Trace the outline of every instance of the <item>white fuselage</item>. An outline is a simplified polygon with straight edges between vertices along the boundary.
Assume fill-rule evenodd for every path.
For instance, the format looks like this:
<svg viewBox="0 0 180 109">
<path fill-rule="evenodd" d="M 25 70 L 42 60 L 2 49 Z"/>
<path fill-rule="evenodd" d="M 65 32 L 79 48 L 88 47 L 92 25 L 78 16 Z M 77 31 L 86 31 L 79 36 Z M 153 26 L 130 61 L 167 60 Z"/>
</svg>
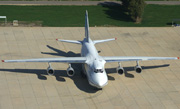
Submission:
<svg viewBox="0 0 180 109">
<path fill-rule="evenodd" d="M 105 62 L 106 64 L 105 59 L 104 61 L 100 55 L 99 57 L 99 55 L 94 45 L 94 44 L 90 38 L 89 42 L 86 41 L 86 38 L 85 38 L 82 45 L 81 54 L 82 57 L 86 57 L 87 59 L 87 61 L 84 65 L 83 63 L 83 68 L 84 72 L 87 77 L 89 84 L 95 87 L 100 88 L 105 87 L 103 86 L 107 85 L 108 81 L 107 75 L 105 70 L 104 67 Z"/>
</svg>

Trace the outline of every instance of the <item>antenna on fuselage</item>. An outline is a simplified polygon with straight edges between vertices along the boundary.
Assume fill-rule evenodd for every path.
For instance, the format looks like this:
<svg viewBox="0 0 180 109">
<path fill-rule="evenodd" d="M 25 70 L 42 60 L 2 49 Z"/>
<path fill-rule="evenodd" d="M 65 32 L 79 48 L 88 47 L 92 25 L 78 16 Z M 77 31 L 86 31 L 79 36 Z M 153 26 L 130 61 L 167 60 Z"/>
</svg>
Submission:
<svg viewBox="0 0 180 109">
<path fill-rule="evenodd" d="M 88 43 L 89 41 L 89 24 L 88 15 L 88 11 L 86 9 L 85 20 L 85 36 L 87 40 Z"/>
</svg>

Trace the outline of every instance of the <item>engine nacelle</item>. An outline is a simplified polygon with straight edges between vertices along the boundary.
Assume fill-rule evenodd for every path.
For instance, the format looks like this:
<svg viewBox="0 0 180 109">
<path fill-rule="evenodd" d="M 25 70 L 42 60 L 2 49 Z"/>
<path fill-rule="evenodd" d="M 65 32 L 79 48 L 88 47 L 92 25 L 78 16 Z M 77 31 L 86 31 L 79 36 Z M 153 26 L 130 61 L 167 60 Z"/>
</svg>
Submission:
<svg viewBox="0 0 180 109">
<path fill-rule="evenodd" d="M 48 66 L 47 71 L 48 75 L 52 75 L 51 76 L 55 74 L 53 73 L 55 73 L 53 68 L 49 67 Z"/>
<path fill-rule="evenodd" d="M 137 73 L 141 73 L 142 71 L 142 70 L 141 66 L 135 66 L 135 70 Z"/>
<path fill-rule="evenodd" d="M 68 67 L 67 71 L 67 75 L 71 77 L 74 76 L 75 73 L 73 68 L 72 67 Z"/>
<path fill-rule="evenodd" d="M 124 71 L 123 67 L 119 67 L 115 70 L 117 70 L 118 74 L 122 75 L 124 72 Z"/>
</svg>

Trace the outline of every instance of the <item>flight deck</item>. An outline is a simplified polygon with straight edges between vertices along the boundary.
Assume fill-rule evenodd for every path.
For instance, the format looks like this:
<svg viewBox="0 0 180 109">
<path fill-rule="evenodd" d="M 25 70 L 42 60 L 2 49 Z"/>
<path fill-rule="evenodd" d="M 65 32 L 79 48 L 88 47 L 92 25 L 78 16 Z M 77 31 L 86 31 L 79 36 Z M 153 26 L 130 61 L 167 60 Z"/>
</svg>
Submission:
<svg viewBox="0 0 180 109">
<path fill-rule="evenodd" d="M 173 109 L 180 108 L 180 60 L 160 60 L 156 61 L 140 61 L 139 63 L 142 67 L 142 73 L 136 73 L 134 69 L 136 62 L 123 62 L 121 63 L 124 68 L 125 72 L 123 75 L 119 75 L 116 71 L 119 63 L 106 63 L 105 65 L 108 76 L 108 84 L 102 90 L 98 90 L 90 85 L 87 80 L 81 76 L 82 69 L 81 64 L 71 64 L 75 71 L 75 75 L 73 77 L 69 77 L 66 72 L 69 64 L 61 63 L 51 63 L 52 68 L 55 70 L 55 75 L 51 76 L 47 74 L 48 63 L 4 63 L 0 62 L 0 109 L 60 109 L 64 108 L 79 109 L 94 109 L 101 108 L 105 109 L 138 108 L 153 108 L 160 109 L 169 108 Z M 55 39 L 78 40 L 83 40 L 85 36 L 84 27 L 0 27 L 0 60 L 19 59 L 44 58 L 65 57 L 80 57 L 81 45 L 59 42 Z M 100 56 L 144 56 L 167 57 L 180 57 L 180 27 L 97 27 L 90 27 L 89 33 L 92 40 L 96 40 L 113 38 L 117 37 L 117 40 L 95 45 L 98 51 Z"/>
</svg>

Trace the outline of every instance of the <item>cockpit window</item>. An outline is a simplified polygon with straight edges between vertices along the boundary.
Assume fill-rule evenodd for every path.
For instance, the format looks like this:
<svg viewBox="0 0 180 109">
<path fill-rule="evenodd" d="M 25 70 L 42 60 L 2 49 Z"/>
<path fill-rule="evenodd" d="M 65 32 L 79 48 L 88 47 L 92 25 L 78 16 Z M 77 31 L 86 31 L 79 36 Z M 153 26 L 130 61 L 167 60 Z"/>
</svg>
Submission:
<svg viewBox="0 0 180 109">
<path fill-rule="evenodd" d="M 103 73 L 103 70 L 101 69 L 95 69 L 95 71 L 93 72 L 98 73 Z"/>
</svg>

